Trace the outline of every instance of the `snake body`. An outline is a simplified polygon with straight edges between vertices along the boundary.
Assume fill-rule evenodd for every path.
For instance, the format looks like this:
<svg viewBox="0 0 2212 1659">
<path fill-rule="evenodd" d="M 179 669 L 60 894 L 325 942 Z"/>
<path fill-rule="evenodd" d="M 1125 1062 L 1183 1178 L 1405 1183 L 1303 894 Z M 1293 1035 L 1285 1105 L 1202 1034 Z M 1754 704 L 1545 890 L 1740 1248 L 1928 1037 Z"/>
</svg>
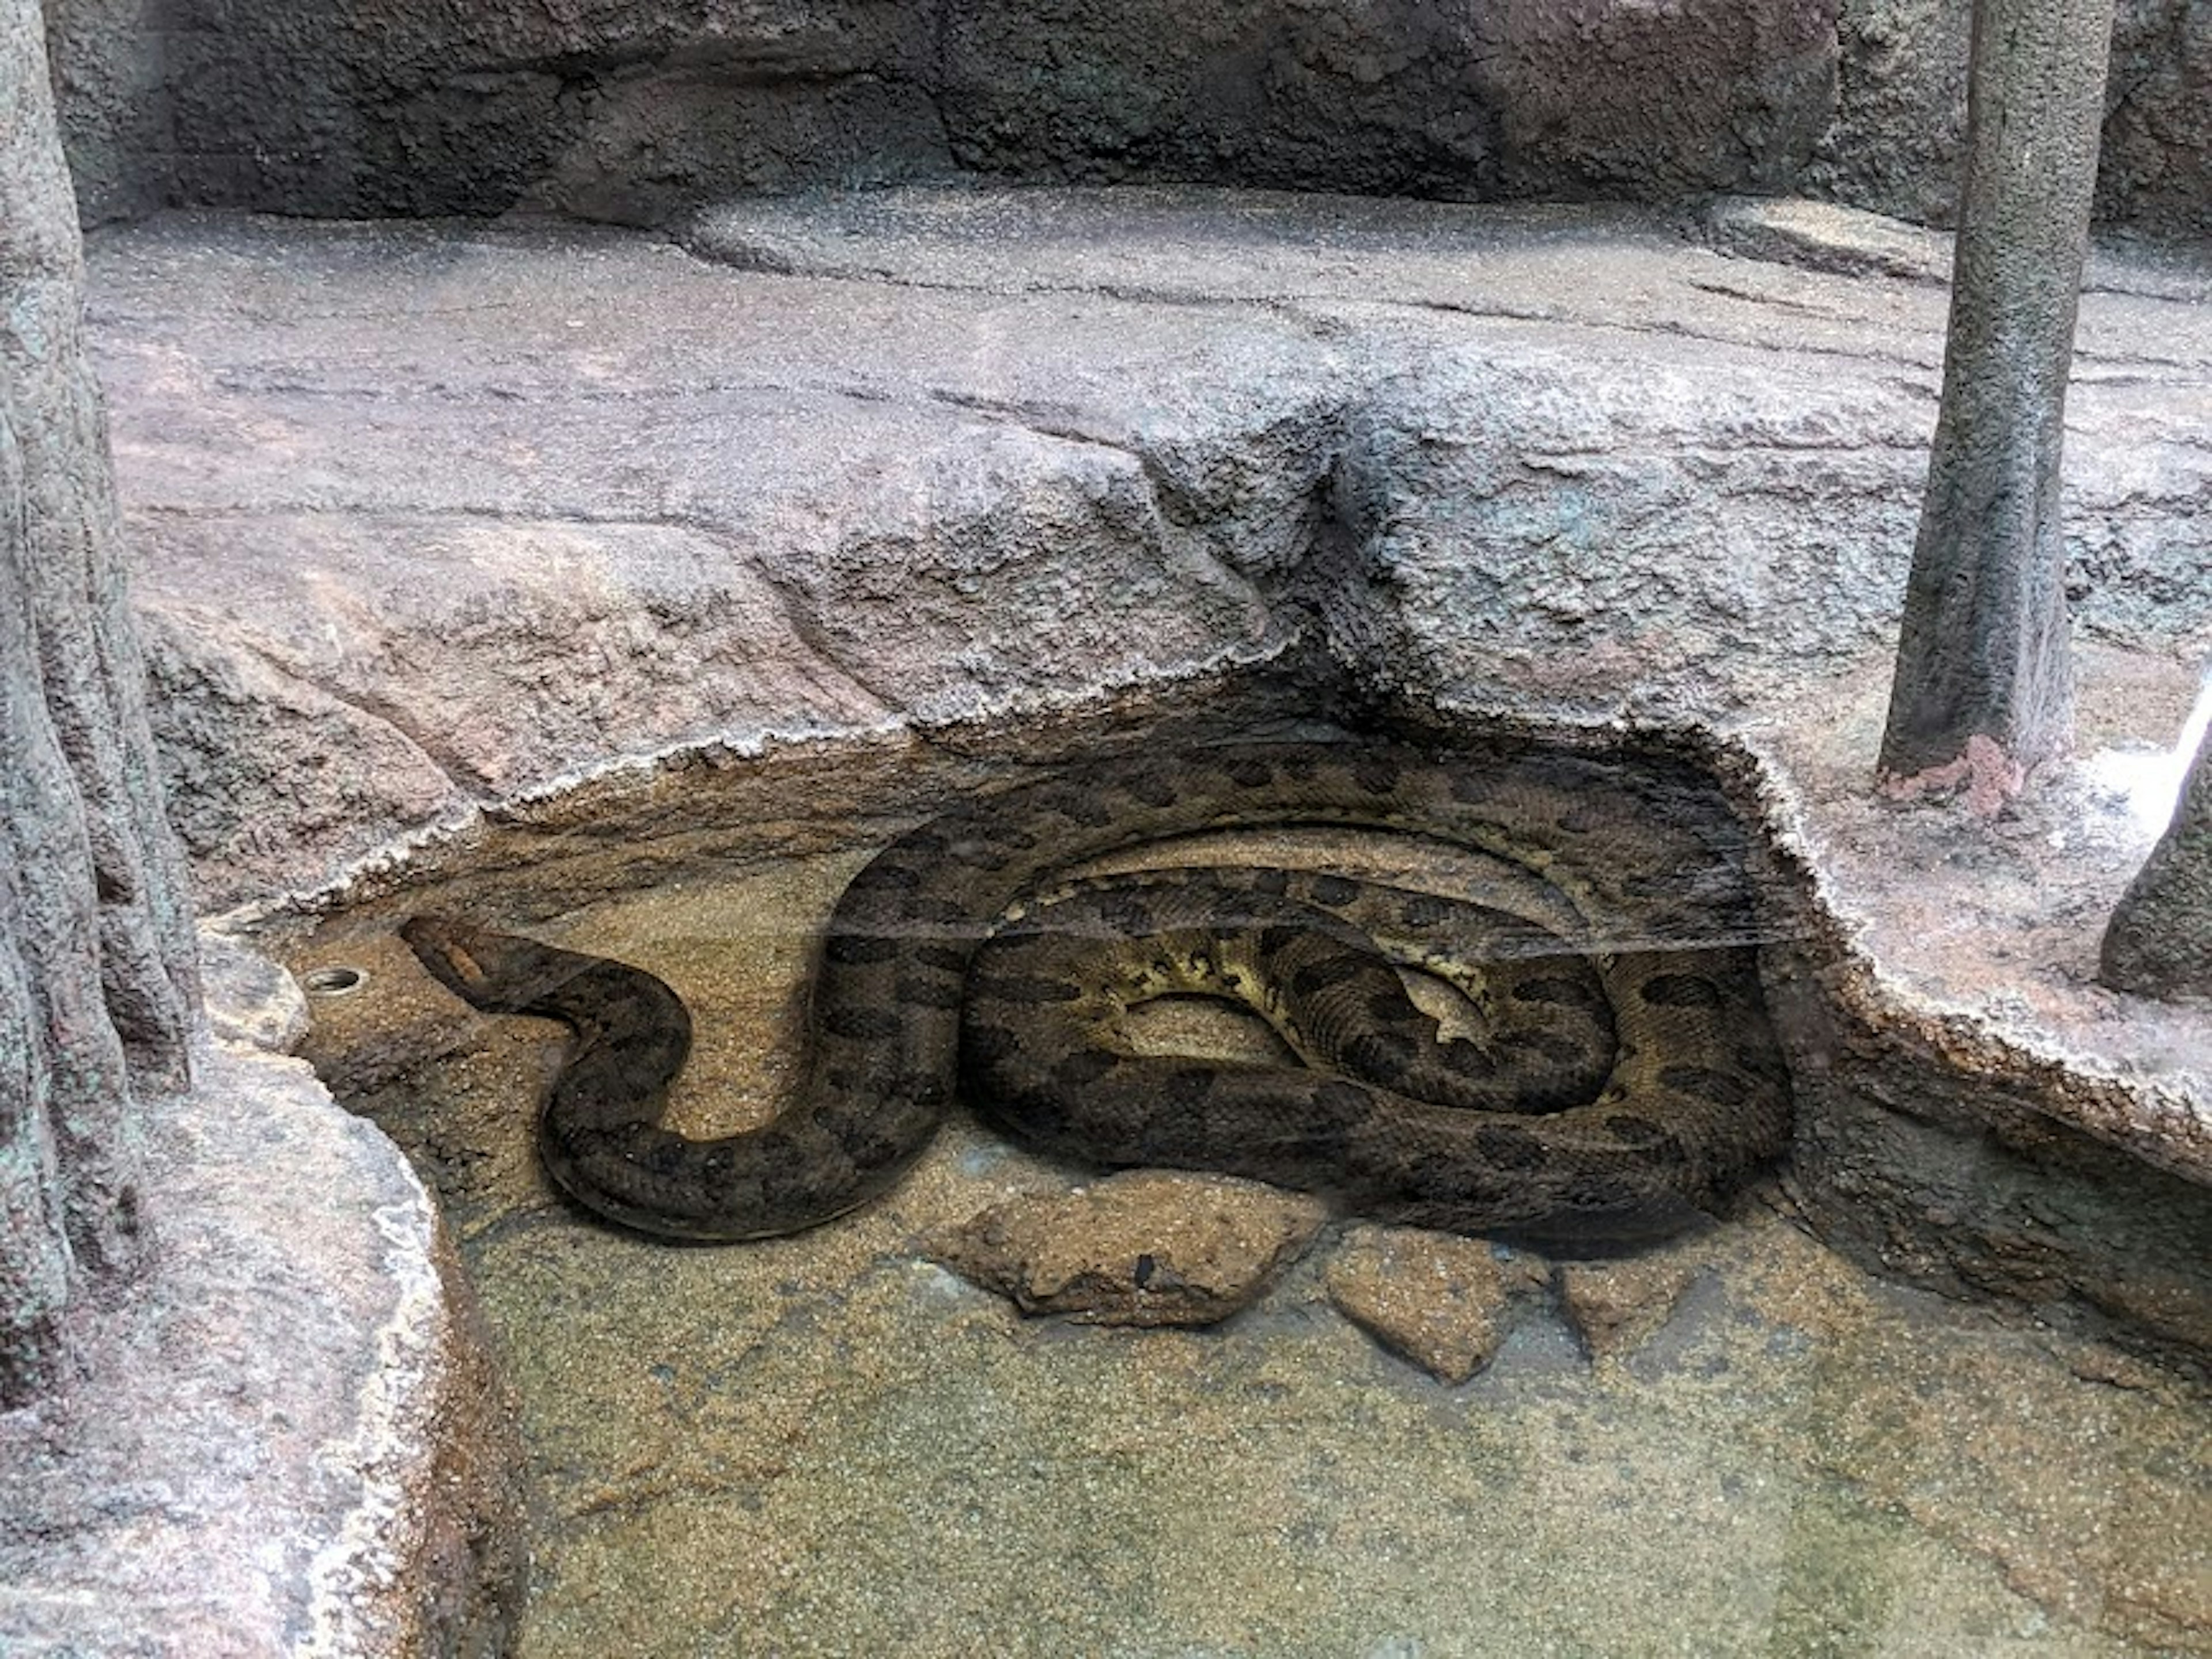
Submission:
<svg viewBox="0 0 2212 1659">
<path fill-rule="evenodd" d="M 1710 788 L 1680 769 L 1526 747 L 1438 757 L 1395 745 L 1283 744 L 1135 755 L 1042 776 L 960 805 L 893 840 L 848 883 L 825 929 L 812 992 L 804 1084 L 772 1122 L 732 1136 L 696 1140 L 661 1126 L 662 1097 L 689 1051 L 690 1024 L 674 992 L 642 971 L 436 915 L 415 916 L 401 932 L 428 970 L 478 1008 L 564 1018 L 579 1032 L 542 1114 L 539 1146 L 549 1172 L 580 1202 L 621 1224 L 672 1237 L 742 1240 L 799 1231 L 867 1203 L 897 1181 L 950 1110 L 961 1063 L 991 1115 L 1022 1139 L 1091 1162 L 1212 1169 L 1330 1193 L 1350 1212 L 1451 1230 L 1577 1240 L 1650 1236 L 1711 1210 L 1787 1144 L 1789 1091 L 1759 989 L 1741 828 Z M 1477 1039 L 1443 1040 L 1341 913 L 1358 902 L 1417 911 L 1443 902 L 1264 872 L 1085 890 L 1035 908 L 984 950 L 991 921 L 1075 864 L 1150 841 L 1234 827 L 1376 827 L 1469 847 L 1541 878 L 1551 914 L 1505 920 L 1488 999 L 1508 1012 Z M 1286 985 L 1293 1042 L 1346 1071 L 1135 1054 L 1096 1040 L 1120 1006 L 1163 990 L 1237 991 L 1266 1013 Z M 1096 965 L 1100 933 L 1125 970 Z"/>
</svg>

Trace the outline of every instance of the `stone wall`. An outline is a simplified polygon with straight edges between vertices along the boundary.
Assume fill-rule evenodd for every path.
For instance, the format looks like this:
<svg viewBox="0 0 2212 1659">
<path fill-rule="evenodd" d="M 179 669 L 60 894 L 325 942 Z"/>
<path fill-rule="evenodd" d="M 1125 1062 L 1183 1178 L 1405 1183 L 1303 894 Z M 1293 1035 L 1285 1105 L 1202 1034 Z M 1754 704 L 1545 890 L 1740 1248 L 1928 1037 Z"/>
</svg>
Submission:
<svg viewBox="0 0 2212 1659">
<path fill-rule="evenodd" d="M 92 219 L 127 217 L 154 204 L 230 205 L 315 216 L 492 214 L 522 206 L 623 222 L 656 221 L 712 196 L 860 185 L 965 172 L 1053 181 L 1184 180 L 1471 199 L 1540 197 L 1668 199 L 1708 191 L 1808 192 L 1932 222 L 1950 213 L 1963 121 L 1966 0 L 1686 0 L 1662 8 L 1604 0 L 1501 0 L 1444 8 L 1413 0 L 684 0 L 649 9 L 599 0 L 543 9 L 419 0 L 58 0 L 49 9 L 73 155 Z M 2106 219 L 2168 234 L 2212 231 L 2212 13 L 2198 0 L 2121 0 L 2100 207 Z"/>
</svg>

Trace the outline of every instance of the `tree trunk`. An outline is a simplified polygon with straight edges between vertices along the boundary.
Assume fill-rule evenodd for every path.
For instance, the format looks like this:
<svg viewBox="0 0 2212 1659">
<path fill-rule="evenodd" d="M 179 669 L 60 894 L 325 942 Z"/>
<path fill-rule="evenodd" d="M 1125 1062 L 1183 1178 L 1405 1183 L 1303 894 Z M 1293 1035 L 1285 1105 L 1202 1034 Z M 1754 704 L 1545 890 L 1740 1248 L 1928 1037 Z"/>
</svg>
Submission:
<svg viewBox="0 0 2212 1659">
<path fill-rule="evenodd" d="M 2064 402 L 2097 167 L 2112 0 L 1974 0 L 1966 162 L 1960 211 L 1941 408 L 1911 576 L 1879 770 L 1894 793 L 1966 783 L 1984 799 L 2016 793 L 2027 769 L 2066 750 L 2070 741 L 2072 697 L 2058 505 Z"/>
<path fill-rule="evenodd" d="M 2212 998 L 2212 731 L 2206 732 L 2188 772 L 2172 821 L 2115 910 L 2101 945 L 2100 978 L 2114 989 L 2166 999 Z"/>
<path fill-rule="evenodd" d="M 190 914 L 178 848 L 162 814 L 125 576 L 103 410 L 82 347 L 82 266 L 74 200 L 58 135 L 38 0 L 0 0 L 0 1404 L 21 1402 L 52 1378 L 60 1353 L 62 1311 L 88 1275 L 128 1271 L 144 1249 L 137 1214 L 138 1112 L 148 1099 L 186 1087 L 188 1044 L 197 1000 Z"/>
</svg>

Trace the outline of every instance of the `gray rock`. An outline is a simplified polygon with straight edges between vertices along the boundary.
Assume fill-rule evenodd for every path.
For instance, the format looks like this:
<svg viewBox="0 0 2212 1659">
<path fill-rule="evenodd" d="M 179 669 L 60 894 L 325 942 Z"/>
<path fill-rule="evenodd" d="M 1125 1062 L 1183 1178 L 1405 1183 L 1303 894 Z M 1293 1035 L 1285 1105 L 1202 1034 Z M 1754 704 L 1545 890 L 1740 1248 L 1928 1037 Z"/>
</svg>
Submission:
<svg viewBox="0 0 2212 1659">
<path fill-rule="evenodd" d="M 1512 195 L 1670 201 L 1710 191 L 1787 191 L 1802 175 L 1834 104 L 1837 40 L 1833 0 L 1692 0 L 1662 7 L 1556 3 L 1487 8 L 1475 45 L 1487 101 L 1498 109 L 1505 187 Z"/>
<path fill-rule="evenodd" d="M 1826 118 L 1834 40 L 1824 5 L 1782 0 L 1759 5 L 1616 9 L 1539 6 L 1460 10 L 1395 0 L 1347 10 L 1238 3 L 1194 10 L 1152 0 L 1142 6 L 1038 8 L 996 2 L 953 9 L 945 37 L 942 106 L 956 157 L 979 171 L 1076 179 L 1187 179 L 1295 188 L 1480 198 L 1559 194 L 1653 199 L 1701 190 L 1781 188 L 1795 177 Z"/>
<path fill-rule="evenodd" d="M 1710 203 L 1702 214 L 1703 227 L 1712 245 L 1723 252 L 1847 275 L 1875 275 L 1936 283 L 1949 281 L 1951 237 L 1882 214 L 1804 199 L 1731 197 Z"/>
<path fill-rule="evenodd" d="M 1893 384 L 1776 353 L 1647 334 L 1613 337 L 1565 330 L 1499 331 L 1473 322 L 1426 325 L 1405 373 L 1382 387 L 1354 427 L 1338 484 L 1354 550 L 1346 576 L 1326 593 L 1323 608 L 1337 656 L 1361 662 L 1418 702 L 1514 707 L 1546 716 L 1720 717 L 1741 712 L 1796 677 L 1832 675 L 1877 647 L 1894 623 L 1894 588 L 1912 532 L 1928 410 Z"/>
<path fill-rule="evenodd" d="M 974 170 L 1032 180 L 1188 180 L 1491 199 L 1509 196 L 1671 199 L 1705 191 L 1813 193 L 1924 222 L 1947 222 L 1955 204 L 1967 44 L 1964 0 L 1769 0 L 1653 6 L 1531 3 L 1468 9 L 1382 0 L 1349 9 L 1225 0 L 1199 7 L 830 0 L 690 0 L 645 11 L 611 5 L 424 7 L 371 3 L 313 18 L 271 0 L 183 0 L 153 18 L 142 0 L 51 0 L 47 9 L 72 155 L 94 220 L 180 201 L 320 216 L 497 212 L 535 206 L 629 223 L 665 222 L 682 207 L 727 193 L 846 188 Z M 2205 14 L 2189 0 L 2130 0 L 2119 10 L 2101 207 L 2106 219 L 2171 234 L 2202 234 L 2209 208 Z"/>
<path fill-rule="evenodd" d="M 640 236 L 173 222 L 99 238 L 95 327 L 116 392 L 118 466 L 149 559 L 141 585 L 176 793 L 201 840 L 201 890 L 244 901 L 334 878 L 347 860 L 470 807 L 581 830 L 591 794 L 540 808 L 559 783 L 690 744 L 733 771 L 785 730 L 857 735 L 908 720 L 956 750 L 1005 757 L 1001 732 L 1064 734 L 1109 691 L 1200 699 L 1243 662 L 1321 645 L 1360 692 L 1534 718 L 1686 720 L 1778 757 L 1738 780 L 1747 800 L 1796 780 L 1815 792 L 1796 848 L 1822 882 L 1820 904 L 1778 925 L 1777 999 L 1794 1006 L 1801 1193 L 1817 1227 L 1856 1255 L 1950 1291 L 1995 1286 L 2184 1349 L 2206 1328 L 2199 1080 L 2161 1060 L 2203 1036 L 2090 1008 L 2065 981 L 2133 866 L 2081 837 L 2112 809 L 2058 796 L 2056 817 L 1965 837 L 1867 804 L 1863 788 L 1932 418 L 1943 302 L 1934 285 L 1722 256 L 1653 216 L 1215 192 L 916 190 L 863 199 L 733 208 L 700 225 L 692 245 L 782 273 L 718 265 Z M 2166 739 L 2182 711 L 2143 688 L 2212 636 L 2212 578 L 2194 529 L 2212 463 L 2197 428 L 2212 325 L 2178 269 L 2119 261 L 2084 301 L 2068 452 L 2075 599 L 2097 673 L 2120 699 L 2089 729 Z M 849 804 L 817 815 L 804 768 L 763 776 L 736 811 L 827 830 Z M 586 881 L 544 899 L 539 915 L 641 877 L 611 836 Z M 2037 1219 L 2053 1183 L 2081 1224 Z"/>
<path fill-rule="evenodd" d="M 2184 781 L 2173 818 L 2115 911 L 2101 944 L 2100 976 L 2110 987 L 2142 995 L 2212 1000 L 2212 737 L 2203 738 Z"/>
<path fill-rule="evenodd" d="M 940 99 L 953 153 L 963 166 L 987 173 L 1098 181 L 1143 179 L 1212 179 L 1279 186 L 1474 197 L 1494 192 L 1503 178 L 1498 104 L 1485 84 L 1483 26 L 1472 13 L 1393 0 L 1356 9 L 1287 8 L 1239 0 L 1213 7 L 1060 5 L 1048 9 L 988 0 L 947 9 Z"/>
<path fill-rule="evenodd" d="M 2191 0 L 2120 0 L 2117 10 L 2098 188 L 2100 216 L 2109 221 L 2132 222 L 2154 233 L 2200 239 L 2212 234 L 2212 12 Z"/>
<path fill-rule="evenodd" d="M 276 1054 L 295 1052 L 309 1030 L 310 1016 L 303 988 L 285 969 L 234 936 L 203 925 L 198 934 L 206 1018 L 212 1033 L 221 1041 L 247 1045 Z"/>
<path fill-rule="evenodd" d="M 204 908 L 296 884 L 303 870 L 334 872 L 377 853 L 424 826 L 453 820 L 466 809 L 465 796 L 417 745 L 391 725 L 286 673 L 249 650 L 233 650 L 193 626 L 189 616 L 173 618 L 143 600 L 149 581 L 141 588 L 141 613 L 150 690 L 149 720 L 163 757 L 173 823 L 194 864 L 194 886 Z"/>
<path fill-rule="evenodd" d="M 1380 684 L 1418 696 L 1542 713 L 1728 713 L 1887 650 L 1923 471 L 1943 307 L 1928 286 L 1720 258 L 1648 216 L 1220 192 L 924 190 L 719 211 L 691 239 L 735 270 L 639 236 L 174 222 L 97 239 L 96 338 L 117 411 L 117 458 L 134 511 L 161 738 L 207 903 L 326 881 L 403 836 L 665 749 L 1038 712 L 1104 686 L 1166 682 L 1274 655 L 1310 629 Z M 2188 509 L 2208 486 L 2191 366 L 2212 357 L 2212 329 L 2165 276 L 2087 300 L 2069 468 L 2076 609 L 2091 634 L 2152 649 L 2188 648 L 2212 605 Z"/>
<path fill-rule="evenodd" d="M 1840 0 L 1836 15 L 1837 66 L 1833 112 L 1801 187 L 1842 203 L 1931 226 L 1954 222 L 1964 149 L 1971 0 Z"/>
<path fill-rule="evenodd" d="M 156 0 L 52 0 L 44 7 L 47 41 L 64 143 L 82 217 L 88 224 L 138 216 L 167 203 L 176 156 L 170 133 L 173 104 L 167 56 L 157 48 L 161 34 Z"/>
<path fill-rule="evenodd" d="M 335 1106 L 303 1063 L 210 1043 L 196 1056 L 199 1088 L 153 1127 L 143 1214 L 163 1247 L 129 1304 L 102 1313 L 82 1345 L 82 1373 L 51 1400 L 0 1419 L 0 1647 L 13 1654 L 93 1654 L 496 1653 L 513 1618 L 520 1565 L 516 1446 L 505 1396 L 491 1378 L 459 1273 L 427 1194 L 388 1139 Z"/>
</svg>

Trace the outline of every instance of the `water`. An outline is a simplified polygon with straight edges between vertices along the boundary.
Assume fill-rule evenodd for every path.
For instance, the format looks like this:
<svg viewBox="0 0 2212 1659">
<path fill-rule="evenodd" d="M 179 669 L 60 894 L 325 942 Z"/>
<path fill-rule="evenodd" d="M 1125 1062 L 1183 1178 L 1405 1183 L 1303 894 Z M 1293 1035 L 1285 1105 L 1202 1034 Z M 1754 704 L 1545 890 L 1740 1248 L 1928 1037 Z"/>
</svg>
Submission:
<svg viewBox="0 0 2212 1659">
<path fill-rule="evenodd" d="M 411 908 L 447 904 L 652 969 L 684 992 L 701 1038 L 672 1112 L 693 1133 L 726 1132 L 763 1115 L 788 1082 L 807 942 L 848 876 L 931 791 L 971 787 L 975 763 L 884 754 L 785 760 L 550 817 L 549 828 L 472 848 L 452 890 L 377 898 L 285 945 L 296 968 L 352 966 L 363 985 L 320 999 L 311 1059 L 406 1146 L 441 1194 L 523 1410 L 536 1534 L 525 1659 L 625 1655 L 2112 1655 L 2212 1651 L 2212 1408 L 2174 1378 L 2109 1349 L 2039 1329 L 2018 1313 L 1953 1304 L 1866 1277 L 1793 1225 L 1786 1188 L 1770 1184 L 1730 1223 L 1667 1249 L 1689 1288 L 1656 1335 L 1593 1360 L 1554 1308 L 1532 1310 L 1485 1372 L 1449 1388 L 1381 1349 L 1329 1305 L 1332 1233 L 1249 1310 L 1206 1331 L 1128 1331 L 1024 1319 L 929 1260 L 930 1240 L 1013 1191 L 1059 1189 L 1083 1177 L 1000 1144 L 963 1116 L 884 1203 L 799 1237 L 729 1248 L 677 1247 L 600 1226 L 550 1194 L 533 1159 L 530 1109 L 561 1049 L 558 1027 L 468 1015 L 418 972 L 387 930 Z"/>
</svg>

